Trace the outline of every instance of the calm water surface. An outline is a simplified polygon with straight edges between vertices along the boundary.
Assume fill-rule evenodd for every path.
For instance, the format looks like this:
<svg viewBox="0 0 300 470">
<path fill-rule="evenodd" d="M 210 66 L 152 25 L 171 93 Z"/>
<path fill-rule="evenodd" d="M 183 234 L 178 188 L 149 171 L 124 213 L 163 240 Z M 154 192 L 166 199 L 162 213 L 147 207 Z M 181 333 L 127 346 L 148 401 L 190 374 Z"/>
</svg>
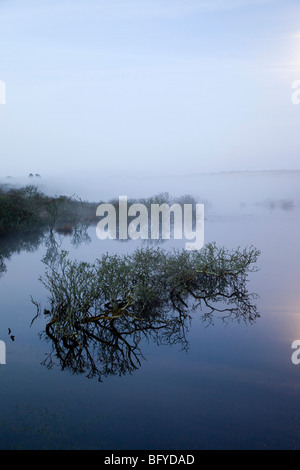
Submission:
<svg viewBox="0 0 300 470">
<path fill-rule="evenodd" d="M 300 337 L 300 267 L 299 232 L 300 224 L 298 199 L 292 209 L 278 203 L 276 207 L 247 205 L 240 200 L 229 212 L 224 206 L 208 212 L 205 224 L 205 242 L 214 241 L 229 248 L 253 245 L 262 251 L 258 261 L 259 271 L 250 275 L 248 289 L 260 295 L 256 303 L 261 316 L 253 325 L 234 322 L 225 324 L 220 320 L 208 326 L 201 321 L 201 312 L 195 312 L 187 333 L 188 351 L 181 350 L 180 345 L 158 346 L 151 341 L 140 344 L 144 359 L 138 369 L 131 374 L 104 377 L 102 382 L 60 368 L 59 362 L 49 369 L 42 363 L 51 350 L 51 344 L 38 336 L 45 326 L 42 316 L 30 325 L 36 311 L 30 296 L 46 307 L 48 294 L 38 277 L 45 272 L 42 260 L 47 248 L 43 241 L 30 251 L 12 252 L 10 259 L 5 259 L 6 271 L 0 279 L 0 339 L 6 342 L 6 365 L 0 365 L 0 412 L 1 426 L 0 449 L 149 449 L 153 450 L 168 449 L 300 449 L 300 366 L 293 365 L 291 343 Z M 135 249 L 134 242 L 99 241 L 93 226 L 89 231 L 90 241 L 73 247 L 71 237 L 58 237 L 62 248 L 68 250 L 71 257 L 90 262 L 106 251 L 123 253 Z M 8 327 L 16 339 L 12 341 L 8 333 Z"/>
</svg>

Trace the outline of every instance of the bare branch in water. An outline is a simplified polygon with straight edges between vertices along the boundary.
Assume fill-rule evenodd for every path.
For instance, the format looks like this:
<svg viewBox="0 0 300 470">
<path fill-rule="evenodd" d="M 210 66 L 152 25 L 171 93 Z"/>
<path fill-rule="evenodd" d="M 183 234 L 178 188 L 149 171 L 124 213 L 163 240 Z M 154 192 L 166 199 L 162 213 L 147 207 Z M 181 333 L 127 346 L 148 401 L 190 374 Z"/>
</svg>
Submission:
<svg viewBox="0 0 300 470">
<path fill-rule="evenodd" d="M 53 260 L 45 259 L 46 271 L 41 281 L 50 293 L 50 308 L 43 311 L 47 321 L 45 330 L 46 336 L 52 340 L 53 350 L 60 361 L 62 368 L 67 368 L 77 373 L 88 372 L 89 377 L 98 376 L 99 381 L 103 376 L 131 372 L 140 366 L 143 356 L 139 346 L 142 339 L 153 340 L 158 344 L 180 344 L 183 349 L 187 349 L 188 345 L 186 335 L 192 311 L 201 312 L 202 320 L 211 324 L 217 315 L 224 321 L 233 320 L 252 323 L 260 316 L 254 303 L 255 295 L 248 292 L 247 283 L 249 273 L 257 270 L 256 262 L 260 252 L 252 247 L 230 251 L 215 244 L 208 244 L 200 251 L 175 250 L 170 252 L 155 248 L 142 248 L 129 255 L 104 255 L 93 263 L 89 263 L 69 260 L 67 252 L 63 251 Z M 37 308 L 37 313 L 33 321 L 41 314 L 39 304 L 32 299 Z M 53 359 L 51 353 L 45 362 L 48 366 L 52 365 Z"/>
</svg>

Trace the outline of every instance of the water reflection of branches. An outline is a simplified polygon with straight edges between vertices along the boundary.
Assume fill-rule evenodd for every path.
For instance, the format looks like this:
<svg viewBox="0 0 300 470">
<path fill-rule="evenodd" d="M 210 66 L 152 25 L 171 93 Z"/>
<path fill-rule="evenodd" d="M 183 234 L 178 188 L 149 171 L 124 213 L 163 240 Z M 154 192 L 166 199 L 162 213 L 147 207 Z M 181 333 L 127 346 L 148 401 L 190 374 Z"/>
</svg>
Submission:
<svg viewBox="0 0 300 470">
<path fill-rule="evenodd" d="M 22 251 L 31 252 L 35 251 L 42 242 L 44 235 L 42 231 L 34 231 L 36 232 L 22 234 L 18 233 L 8 235 L 4 236 L 1 236 L 0 251 L 0 278 L 6 271 L 6 263 L 11 257 L 15 253 L 21 253 Z"/>
<path fill-rule="evenodd" d="M 158 318 L 154 321 L 148 320 L 139 320 L 132 318 L 128 315 L 118 319 L 101 319 L 90 321 L 82 321 L 78 320 L 74 322 L 72 335 L 60 332 L 55 320 L 47 323 L 45 330 L 46 337 L 52 341 L 52 350 L 43 363 L 50 368 L 53 364 L 53 353 L 59 360 L 62 370 L 68 369 L 75 373 L 86 373 L 89 378 L 96 376 L 100 380 L 104 377 L 111 375 L 123 375 L 128 372 L 132 372 L 140 367 L 142 358 L 144 359 L 140 345 L 142 341 L 151 340 L 159 344 L 180 344 L 181 348 L 187 349 L 187 342 L 185 336 L 186 325 L 183 318 L 179 322 L 179 318 L 168 319 Z"/>
<path fill-rule="evenodd" d="M 75 373 L 86 373 L 88 377 L 97 376 L 100 381 L 103 376 L 114 374 L 122 375 L 138 368 L 143 358 L 142 345 L 145 340 L 150 340 L 160 344 L 176 344 L 187 350 L 188 344 L 186 335 L 192 316 L 192 312 L 203 309 L 202 320 L 211 324 L 217 314 L 225 321 L 232 320 L 253 323 L 259 316 L 254 300 L 256 295 L 249 293 L 246 287 L 248 274 L 256 269 L 255 265 L 259 252 L 252 248 L 230 252 L 224 248 L 219 248 L 214 244 L 209 244 L 199 252 L 192 252 L 175 250 L 171 252 L 150 248 L 137 250 L 130 255 L 104 255 L 93 264 L 69 260 L 67 252 L 62 252 L 54 264 L 45 260 L 46 272 L 42 281 L 50 293 L 50 308 L 43 311 L 47 323 L 44 333 L 45 337 L 52 341 L 52 351 L 44 362 L 51 368 L 54 354 L 58 359 L 62 368 L 71 370 Z M 41 314 L 38 304 L 34 301 L 38 308 L 38 315 Z"/>
<path fill-rule="evenodd" d="M 64 237 L 67 235 L 66 233 L 63 234 L 50 230 L 45 232 L 43 241 L 46 247 L 46 254 L 43 260 L 49 263 L 53 263 L 60 257 L 60 252 Z M 86 244 L 91 242 L 91 238 L 88 231 L 89 227 L 86 223 L 81 223 L 77 221 L 77 223 L 73 225 L 71 234 L 69 234 L 71 237 L 70 243 L 75 247 L 77 247 L 82 243 L 86 243 Z"/>
</svg>

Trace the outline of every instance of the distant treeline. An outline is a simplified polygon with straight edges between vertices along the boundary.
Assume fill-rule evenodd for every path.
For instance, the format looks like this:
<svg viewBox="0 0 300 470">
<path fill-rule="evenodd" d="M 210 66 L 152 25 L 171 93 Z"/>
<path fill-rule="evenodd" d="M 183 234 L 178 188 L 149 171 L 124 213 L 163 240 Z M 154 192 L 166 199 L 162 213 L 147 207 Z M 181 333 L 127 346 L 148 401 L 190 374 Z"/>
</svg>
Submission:
<svg viewBox="0 0 300 470">
<path fill-rule="evenodd" d="M 70 197 L 62 195 L 53 197 L 45 195 L 36 186 L 32 185 L 20 188 L 0 185 L 0 236 L 12 234 L 27 233 L 37 231 L 44 229 L 53 230 L 64 233 L 72 233 L 79 226 L 89 226 L 96 223 L 100 220 L 96 215 L 98 205 L 103 203 L 103 201 L 95 202 L 82 201 L 78 196 L 74 195 Z M 148 208 L 153 204 L 192 204 L 194 210 L 196 202 L 193 196 L 187 194 L 174 198 L 167 193 L 160 193 L 149 197 L 136 200 L 138 201 L 128 200 L 128 204 L 136 202 L 143 204 Z M 114 206 L 117 214 L 119 209 L 119 202 L 116 198 L 109 202 Z"/>
<path fill-rule="evenodd" d="M 27 186 L 23 188 L 8 188 L 4 186 L 0 186 L 0 235 L 4 235 L 21 232 L 25 233 L 39 230 L 46 228 L 61 230 L 71 230 L 79 221 L 88 224 L 92 222 L 95 217 L 97 204 L 88 202 L 84 202 L 75 196 L 70 197 L 62 196 L 51 197 L 46 195 L 39 191 L 37 187 L 33 186 Z"/>
</svg>

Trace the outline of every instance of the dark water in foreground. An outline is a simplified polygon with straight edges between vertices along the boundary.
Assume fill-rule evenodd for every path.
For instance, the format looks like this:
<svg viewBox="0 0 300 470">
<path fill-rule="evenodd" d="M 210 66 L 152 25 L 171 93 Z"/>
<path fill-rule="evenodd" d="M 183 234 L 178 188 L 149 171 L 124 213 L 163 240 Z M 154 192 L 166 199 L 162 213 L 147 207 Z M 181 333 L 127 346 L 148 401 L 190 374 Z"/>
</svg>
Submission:
<svg viewBox="0 0 300 470">
<path fill-rule="evenodd" d="M 30 296 L 46 307 L 48 294 L 38 279 L 45 269 L 40 259 L 45 255 L 46 247 L 43 242 L 32 250 L 13 254 L 6 262 L 7 270 L 0 279 L 0 339 L 6 342 L 6 365 L 0 365 L 0 414 L 1 426 L 0 449 L 149 449 L 153 450 L 240 449 L 300 449 L 300 367 L 291 362 L 291 343 L 300 337 L 300 291 L 299 208 L 296 203 L 294 209 L 261 207 L 249 211 L 240 209 L 227 213 L 208 214 L 205 224 L 205 242 L 214 241 L 229 248 L 253 245 L 260 249 L 262 253 L 258 261 L 260 271 L 249 276 L 249 290 L 260 296 L 256 303 L 261 316 L 253 325 L 234 322 L 228 324 L 218 321 L 209 326 L 202 323 L 199 312 L 194 313 L 187 335 L 188 351 L 182 351 L 179 344 L 171 346 L 158 346 L 152 342 L 142 344 L 141 349 L 145 358 L 137 371 L 123 376 L 109 376 L 101 382 L 61 370 L 58 364 L 49 369 L 41 364 L 51 349 L 50 344 L 39 338 L 39 333 L 44 327 L 43 319 L 39 318 L 30 326 L 36 311 Z M 106 251 L 117 252 L 130 251 L 136 246 L 131 242 L 100 241 L 96 236 L 95 227 L 88 230 L 92 241 L 73 247 L 70 237 L 61 237 L 61 247 L 69 251 L 71 256 L 81 260 L 92 261 Z M 16 337 L 13 342 L 8 334 L 8 327 Z"/>
</svg>

